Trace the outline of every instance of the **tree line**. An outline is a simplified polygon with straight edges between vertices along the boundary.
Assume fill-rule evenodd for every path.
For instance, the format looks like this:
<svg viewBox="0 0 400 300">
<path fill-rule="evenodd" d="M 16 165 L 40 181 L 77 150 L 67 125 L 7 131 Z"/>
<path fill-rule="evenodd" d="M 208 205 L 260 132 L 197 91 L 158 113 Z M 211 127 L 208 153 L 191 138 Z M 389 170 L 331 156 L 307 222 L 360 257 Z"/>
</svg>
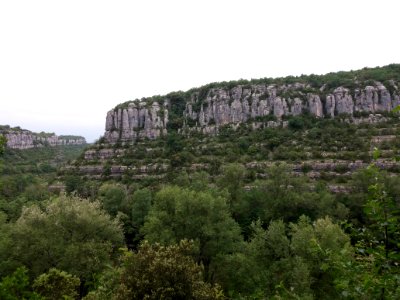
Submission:
<svg viewBox="0 0 400 300">
<path fill-rule="evenodd" d="M 285 165 L 276 165 L 268 169 L 268 178 L 254 181 L 250 186 L 244 179 L 247 171 L 240 164 L 229 164 L 221 167 L 221 175 L 215 179 L 205 172 L 189 174 L 182 172 L 167 184 L 157 187 L 144 187 L 113 182 L 106 182 L 96 187 L 91 197 L 83 197 L 74 191 L 59 195 L 47 194 L 22 205 L 17 212 L 10 214 L 3 210 L 0 214 L 0 299 L 151 299 L 395 299 L 399 297 L 399 179 L 379 170 L 373 165 L 355 174 L 351 182 L 353 193 L 339 196 L 332 195 L 323 184 L 312 182 L 304 176 L 294 176 Z M 12 195 L 5 201 L 14 202 Z"/>
</svg>

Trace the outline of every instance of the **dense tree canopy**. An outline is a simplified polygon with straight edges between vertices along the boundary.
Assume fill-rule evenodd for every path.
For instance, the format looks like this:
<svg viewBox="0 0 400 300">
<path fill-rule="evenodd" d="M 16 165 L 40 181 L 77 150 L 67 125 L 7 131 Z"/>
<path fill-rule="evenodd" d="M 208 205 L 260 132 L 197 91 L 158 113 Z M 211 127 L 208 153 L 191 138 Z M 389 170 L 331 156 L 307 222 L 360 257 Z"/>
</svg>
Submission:
<svg viewBox="0 0 400 300">
<path fill-rule="evenodd" d="M 76 299 L 78 296 L 78 289 L 81 281 L 77 277 L 60 270 L 53 268 L 48 271 L 48 272 L 37 277 L 34 282 L 32 286 L 36 293 L 37 293 L 46 299 L 52 300 L 63 299 Z"/>
<path fill-rule="evenodd" d="M 84 176 L 79 160 L 84 160 L 84 155 L 68 167 L 55 171 L 63 151 L 13 151 L 6 149 L 1 157 L 4 164 L 0 185 L 0 299 L 89 299 L 299 299 L 399 299 L 400 179 L 400 165 L 393 160 L 400 145 L 398 118 L 393 112 L 382 114 L 388 121 L 384 123 L 354 125 L 345 117 L 338 119 L 316 118 L 308 115 L 288 116 L 286 128 L 261 128 L 255 131 L 249 122 L 236 127 L 220 126 L 216 136 L 188 131 L 186 137 L 176 130 L 184 120 L 181 114 L 187 100 L 183 92 L 171 95 L 171 108 L 176 118 L 170 129 L 172 133 L 155 140 L 138 140 L 133 143 L 106 144 L 104 139 L 90 149 L 99 154 L 103 151 L 114 155 L 111 159 L 95 154 L 88 164 L 97 166 Z M 371 162 L 371 143 L 380 140 L 384 158 Z M 349 83 L 349 79 L 327 74 L 327 87 L 336 82 Z M 276 117 L 269 115 L 252 121 L 259 122 L 276 121 Z M 318 87 L 321 76 L 310 76 L 312 88 Z M 210 86 L 201 89 L 199 97 L 204 100 Z M 51 152 L 57 156 L 43 160 Z M 377 78 L 385 78 L 386 74 L 375 74 Z M 193 103 L 199 110 L 202 101 Z M 296 78 L 286 78 L 287 82 L 295 82 Z M 101 164 L 100 175 L 94 173 Z"/>
<path fill-rule="evenodd" d="M 271 222 L 265 231 L 259 222 L 252 224 L 253 234 L 251 239 L 241 251 L 223 257 L 220 267 L 216 274 L 216 278 L 228 292 L 250 297 L 270 298 L 278 293 L 282 295 L 284 299 L 288 298 L 321 299 L 337 299 L 338 295 L 335 289 L 335 280 L 340 274 L 337 264 L 351 261 L 352 250 L 349 237 L 335 224 L 329 218 L 319 219 L 312 224 L 307 217 L 302 216 L 297 223 L 285 224 L 282 220 Z"/>
<path fill-rule="evenodd" d="M 161 299 L 197 299 L 202 300 L 223 299 L 222 291 L 216 286 L 212 286 L 203 281 L 202 272 L 202 268 L 196 264 L 192 257 L 194 250 L 194 244 L 185 240 L 181 240 L 178 245 L 164 246 L 157 244 L 151 245 L 145 241 L 140 247 L 137 252 L 126 252 L 123 258 L 121 267 L 109 271 L 102 280 L 100 285 L 96 291 L 88 295 L 85 299 L 89 300 L 93 299 L 152 299 L 156 300 Z"/>
<path fill-rule="evenodd" d="M 42 207 L 35 205 L 24 208 L 20 218 L 13 224 L 9 225 L 8 248 L 3 249 L 8 252 L 8 261 L 10 265 L 21 264 L 27 266 L 31 274 L 35 277 L 55 267 L 73 274 L 86 281 L 92 280 L 92 276 L 100 271 L 111 261 L 113 254 L 123 243 L 121 227 L 117 220 L 111 220 L 107 214 L 100 209 L 100 204 L 75 197 L 67 197 L 62 195 Z"/>
<path fill-rule="evenodd" d="M 156 194 L 154 204 L 151 209 L 144 225 L 143 230 L 146 239 L 152 242 L 158 242 L 165 245 L 170 245 L 178 242 L 183 239 L 193 239 L 198 247 L 199 252 L 198 257 L 207 267 L 210 263 L 218 254 L 232 252 L 240 245 L 241 241 L 240 231 L 239 227 L 231 217 L 228 206 L 225 199 L 218 196 L 214 196 L 210 193 L 206 191 L 202 192 L 196 192 L 174 186 L 170 186 L 163 189 Z"/>
</svg>

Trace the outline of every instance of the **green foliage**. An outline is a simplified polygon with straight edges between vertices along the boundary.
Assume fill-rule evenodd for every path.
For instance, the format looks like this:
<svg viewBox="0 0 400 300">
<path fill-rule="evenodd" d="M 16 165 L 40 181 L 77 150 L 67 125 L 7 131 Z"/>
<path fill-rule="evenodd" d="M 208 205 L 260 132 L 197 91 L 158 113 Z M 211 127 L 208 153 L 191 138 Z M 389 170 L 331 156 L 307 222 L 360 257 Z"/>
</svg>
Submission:
<svg viewBox="0 0 400 300">
<path fill-rule="evenodd" d="M 33 174 L 48 178 L 56 173 L 57 169 L 65 165 L 72 160 L 76 159 L 82 152 L 86 145 L 63 145 L 65 146 L 43 147 L 22 150 L 16 149 L 5 149 L 3 157 L 4 165 L 4 169 L 3 173 L 9 175 Z"/>
<path fill-rule="evenodd" d="M 31 203 L 35 203 L 43 201 L 49 198 L 50 194 L 47 188 L 47 183 L 43 179 L 30 175 L 11 175 L 9 176 L 4 176 L 0 177 L 0 211 L 4 212 L 7 216 L 7 219 L 14 221 L 19 217 L 23 206 Z"/>
<path fill-rule="evenodd" d="M 263 222 L 267 223 L 274 219 L 278 219 L 282 218 L 285 221 L 293 222 L 299 218 L 303 213 L 314 220 L 321 217 L 328 215 L 341 220 L 345 219 L 348 213 L 347 209 L 340 203 L 336 202 L 334 197 L 327 191 L 323 185 L 317 186 L 314 191 L 307 187 L 307 181 L 306 177 L 295 177 L 291 175 L 289 169 L 285 164 L 281 166 L 272 166 L 269 170 L 268 180 L 259 183 L 255 188 L 260 189 L 259 193 L 252 193 L 253 197 L 262 197 L 262 199 L 248 199 L 258 203 L 262 206 L 255 208 L 262 212 L 257 215 Z"/>
<path fill-rule="evenodd" d="M 388 80 L 399 81 L 399 64 L 385 67 L 327 74 L 246 81 L 213 83 L 187 92 L 177 92 L 142 100 L 146 106 L 167 100 L 169 119 L 167 135 L 155 140 L 140 140 L 133 143 L 117 143 L 111 147 L 115 154 L 112 159 L 101 160 L 102 174 L 92 174 L 85 177 L 80 173 L 81 165 L 99 166 L 100 158 L 84 162 L 83 155 L 70 167 L 55 171 L 69 160 L 77 157 L 81 149 L 65 150 L 57 147 L 22 151 L 5 149 L 2 158 L 4 165 L 0 182 L 0 274 L 6 278 L 2 287 L 18 286 L 33 298 L 29 280 L 18 280 L 29 274 L 32 280 L 37 275 L 34 288 L 47 298 L 76 297 L 77 278 L 81 278 L 80 297 L 91 287 L 98 286 L 86 299 L 157 299 L 162 298 L 185 299 L 214 299 L 223 297 L 219 288 L 210 284 L 217 281 L 231 299 L 399 299 L 399 224 L 400 182 L 397 164 L 380 159 L 377 163 L 390 167 L 386 173 L 372 167 L 348 175 L 361 165 L 379 157 L 390 158 L 396 155 L 400 140 L 389 138 L 379 145 L 380 151 L 372 150 L 380 136 L 392 136 L 399 133 L 397 111 L 383 115 L 389 119 L 379 124 L 350 124 L 349 116 L 344 115 L 334 119 L 316 118 L 310 115 L 283 117 L 288 127 L 263 128 L 267 122 L 277 120 L 273 115 L 256 118 L 238 126 L 222 125 L 215 136 L 189 130 L 183 135 L 177 131 L 185 124 L 195 126 L 182 116 L 187 104 L 191 100 L 194 113 L 206 107 L 205 98 L 213 95 L 213 88 L 221 88 L 228 92 L 239 84 L 248 89 L 251 83 L 287 85 L 299 82 L 308 86 L 300 91 L 277 91 L 280 97 L 306 99 L 306 93 L 316 93 L 323 97 L 339 85 L 354 89 L 380 81 L 393 93 L 396 87 Z M 48 186 L 56 181 L 61 175 L 69 197 L 62 195 L 53 200 Z M 349 238 L 335 222 L 345 220 L 349 216 L 346 231 L 352 232 L 353 249 Z M 123 245 L 123 237 L 128 248 L 118 265 L 116 250 Z M 103 140 L 91 148 L 97 152 L 109 146 Z M 11 273 L 23 264 L 28 268 L 24 275 Z M 115 166 L 128 166 L 119 179 Z M 337 189 L 352 192 L 336 195 L 328 190 Z M 253 121 L 263 125 L 257 131 L 252 128 Z M 116 109 L 127 107 L 130 102 L 119 105 Z M 0 150 L 5 141 L 0 137 Z M 259 99 L 266 99 L 269 95 L 263 94 Z M 161 108 L 160 117 L 167 112 Z M 365 117 L 362 112 L 355 117 Z"/>
<path fill-rule="evenodd" d="M 166 142 L 166 150 L 169 155 L 171 155 L 183 150 L 184 146 L 184 137 L 181 135 L 174 132 L 173 132 L 169 134 L 168 134 Z"/>
<path fill-rule="evenodd" d="M 69 175 L 65 177 L 65 187 L 67 194 L 70 194 L 74 192 L 75 191 L 79 190 L 82 185 L 82 181 L 79 175 Z"/>
<path fill-rule="evenodd" d="M 165 245 L 169 245 L 177 243 L 183 239 L 190 239 L 194 240 L 199 250 L 197 258 L 202 261 L 206 268 L 217 255 L 221 253 L 227 253 L 235 250 L 241 240 L 239 227 L 231 217 L 229 212 L 229 208 L 225 199 L 220 196 L 215 196 L 206 191 L 196 192 L 174 186 L 170 186 L 164 188 L 156 194 L 154 203 L 150 211 L 142 230 L 146 239 L 153 243 L 157 242 Z"/>
<path fill-rule="evenodd" d="M 221 176 L 218 181 L 218 185 L 222 188 L 226 188 L 228 190 L 230 197 L 230 205 L 233 210 L 235 205 L 237 205 L 237 201 L 240 196 L 243 184 L 246 174 L 246 169 L 242 165 L 238 164 L 228 164 L 222 168 L 222 172 Z"/>
<path fill-rule="evenodd" d="M 25 267 L 20 267 L 12 274 L 3 278 L 0 283 L 0 299 L 5 300 L 45 300 L 34 292 L 31 291 L 30 286 L 29 280 L 28 271 Z"/>
<path fill-rule="evenodd" d="M 261 299 L 276 297 L 286 299 L 337 299 L 338 295 L 335 286 L 335 279 L 341 274 L 337 264 L 351 260 L 352 251 L 350 240 L 342 230 L 328 218 L 318 220 L 312 225 L 307 217 L 302 216 L 297 223 L 292 223 L 289 227 L 281 221 L 272 221 L 267 230 L 263 229 L 260 222 L 252 223 L 253 234 L 243 251 L 221 257 L 220 267 L 217 271 L 216 279 L 228 292 L 239 299 L 239 295 L 252 299 L 256 294 Z"/>
<path fill-rule="evenodd" d="M 112 259 L 113 250 L 122 244 L 122 234 L 120 226 L 117 220 L 111 220 L 107 214 L 100 209 L 100 204 L 75 197 L 67 197 L 62 195 L 50 202 L 42 208 L 36 205 L 25 208 L 16 223 L 10 226 L 11 249 L 3 249 L 8 252 L 8 259 L 12 262 L 17 262 L 28 266 L 32 275 L 37 276 L 46 272 L 51 268 L 55 267 L 77 276 L 84 281 L 91 281 L 93 275 L 103 269 Z"/>
<path fill-rule="evenodd" d="M 132 196 L 132 223 L 135 228 L 140 229 L 141 227 L 144 223 L 146 216 L 147 216 L 151 206 L 152 200 L 152 195 L 150 190 L 145 188 L 144 189 L 136 190 Z"/>
<path fill-rule="evenodd" d="M 49 300 L 70 299 L 77 299 L 78 295 L 78 290 L 80 283 L 79 278 L 60 270 L 52 268 L 47 273 L 43 274 L 36 278 L 32 286 L 35 291 L 40 295 Z"/>
<path fill-rule="evenodd" d="M 104 183 L 99 189 L 98 193 L 98 197 L 104 209 L 112 216 L 116 216 L 119 211 L 123 212 L 127 212 L 128 208 L 127 207 L 127 191 L 122 185 L 109 183 Z"/>
<path fill-rule="evenodd" d="M 316 120 L 317 119 L 313 119 L 308 116 L 301 115 L 303 116 L 297 116 L 289 118 L 288 125 L 290 129 L 295 130 L 301 130 L 309 128 L 313 125 L 312 124 L 313 120 L 315 124 Z"/>
<path fill-rule="evenodd" d="M 168 110 L 169 108 L 169 121 L 167 125 L 167 129 L 171 131 L 178 131 L 178 129 L 182 128 L 183 124 L 183 113 L 186 106 L 186 101 L 188 94 L 183 92 L 173 92 L 165 96 L 165 98 L 168 99 L 169 105 Z"/>
<path fill-rule="evenodd" d="M 170 102 L 170 110 L 177 116 L 181 117 L 187 101 L 193 95 L 198 96 L 193 107 L 195 111 L 199 111 L 202 104 L 208 95 L 216 88 L 229 90 L 239 85 L 246 86 L 258 84 L 264 84 L 269 85 L 274 84 L 281 85 L 299 83 L 303 83 L 309 85 L 307 92 L 321 93 L 320 89 L 323 85 L 326 90 L 332 90 L 337 87 L 342 86 L 352 89 L 356 88 L 360 84 L 372 81 L 386 82 L 390 80 L 400 81 L 400 64 L 391 64 L 383 67 L 369 68 L 365 68 L 361 70 L 353 71 L 343 71 L 322 75 L 310 74 L 312 75 L 290 76 L 279 78 L 266 78 L 247 80 L 242 79 L 234 81 L 215 82 L 196 88 L 191 89 L 185 92 L 180 91 L 171 93 L 164 96 L 155 96 L 141 99 L 150 105 L 154 101 L 161 101 L 167 98 Z M 121 108 L 125 108 L 133 101 L 128 101 L 115 107 L 115 110 Z M 141 100 L 136 99 L 137 102 Z"/>
<path fill-rule="evenodd" d="M 126 243 L 129 248 L 136 248 L 139 243 L 143 238 L 143 234 L 141 233 L 141 229 L 143 225 L 151 207 L 152 199 L 152 194 L 150 190 L 146 188 L 136 190 L 130 198 L 128 208 L 127 206 L 128 212 L 124 215 L 126 220 L 123 219 L 124 223 L 124 231 L 125 235 Z M 119 216 L 122 216 L 121 212 Z"/>
<path fill-rule="evenodd" d="M 6 144 L 7 141 L 4 135 L 0 134 L 0 155 L 2 155 L 4 151 Z"/>
<path fill-rule="evenodd" d="M 221 258 L 220 267 L 216 273 L 216 280 L 226 289 L 227 293 L 237 298 L 243 297 L 262 299 L 276 297 L 286 299 L 337 299 L 338 295 L 335 286 L 335 279 L 341 276 L 340 270 L 336 266 L 341 262 L 346 262 L 351 259 L 352 249 L 350 245 L 350 240 L 342 230 L 328 218 L 319 219 L 312 225 L 307 217 L 302 216 L 297 223 L 293 223 L 288 226 L 283 221 L 272 221 L 265 231 L 259 221 L 252 224 L 253 235 L 242 251 L 227 255 Z"/>
<path fill-rule="evenodd" d="M 364 206 L 365 214 L 368 226 L 354 232 L 354 237 L 357 241 L 356 245 L 357 255 L 356 263 L 347 263 L 343 265 L 345 272 L 344 276 L 337 282 L 338 288 L 342 294 L 350 298 L 378 299 L 398 299 L 400 296 L 400 246 L 398 242 L 400 237 L 400 217 L 399 202 L 395 200 L 390 191 L 390 186 L 385 182 L 385 178 L 376 166 L 370 165 L 367 170 L 369 177 L 368 197 Z"/>
<path fill-rule="evenodd" d="M 338 295 L 335 289 L 334 279 L 341 275 L 341 269 L 336 267 L 340 263 L 351 261 L 353 250 L 350 245 L 350 239 L 342 230 L 338 225 L 333 223 L 329 218 L 319 219 L 311 225 L 307 218 L 302 217 L 297 224 L 291 224 L 291 246 L 293 253 L 301 257 L 307 264 L 313 279 L 312 287 L 317 299 L 322 297 L 326 298 L 336 299 Z"/>
<path fill-rule="evenodd" d="M 26 188 L 31 184 L 33 184 L 37 183 L 37 179 L 35 178 L 31 175 L 24 175 L 20 176 L 2 176 L 0 179 L 1 184 L 0 187 L 0 196 L 1 196 L 7 199 L 11 199 L 16 197 L 24 193 Z"/>
<path fill-rule="evenodd" d="M 212 286 L 202 280 L 202 268 L 196 264 L 191 256 L 195 248 L 193 243 L 186 240 L 181 240 L 178 245 L 162 246 L 158 244 L 151 245 L 147 242 L 142 243 L 137 252 L 126 252 L 123 258 L 121 267 L 116 270 L 109 271 L 113 274 L 110 285 L 107 274 L 103 279 L 99 288 L 87 296 L 85 300 L 98 299 L 205 299 L 224 299 L 222 292 L 218 286 Z"/>
</svg>

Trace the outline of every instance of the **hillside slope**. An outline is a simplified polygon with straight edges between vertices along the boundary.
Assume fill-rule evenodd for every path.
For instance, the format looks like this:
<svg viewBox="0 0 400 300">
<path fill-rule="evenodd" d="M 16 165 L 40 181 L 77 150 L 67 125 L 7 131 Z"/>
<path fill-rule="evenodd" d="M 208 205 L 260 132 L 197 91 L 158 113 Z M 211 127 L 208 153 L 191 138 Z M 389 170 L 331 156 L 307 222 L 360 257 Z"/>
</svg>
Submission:
<svg viewBox="0 0 400 300">
<path fill-rule="evenodd" d="M 245 166 L 252 178 L 263 178 L 269 165 L 278 162 L 287 162 L 295 172 L 304 173 L 313 178 L 323 178 L 335 184 L 345 183 L 351 172 L 367 165 L 371 158 L 371 150 L 376 146 L 382 150 L 381 167 L 395 173 L 400 166 L 391 160 L 400 145 L 399 135 L 400 131 L 398 114 L 391 111 L 399 105 L 400 65 L 390 65 L 385 67 L 327 74 L 319 76 L 315 75 L 246 81 L 215 83 L 185 92 L 178 92 L 131 101 L 118 105 L 107 113 L 105 135 L 99 142 L 87 150 L 83 156 L 65 171 L 97 178 L 121 178 L 128 180 L 160 181 L 164 177 L 181 171 L 192 172 L 202 170 L 217 176 L 219 168 L 227 163 L 237 162 Z"/>
<path fill-rule="evenodd" d="M 55 174 L 58 168 L 65 165 L 69 161 L 76 159 L 82 153 L 83 149 L 87 146 L 85 138 L 81 136 L 58 136 L 53 133 L 44 133 L 46 132 L 37 133 L 18 127 L 11 127 L 7 125 L 0 125 L 0 135 L 6 138 L 4 154 L 1 158 L 2 167 L 1 172 L 5 176 L 22 174 L 26 175 L 31 174 L 37 174 L 46 175 Z"/>
<path fill-rule="evenodd" d="M 307 113 L 317 117 L 332 117 L 345 115 L 357 118 L 362 121 L 373 122 L 369 115 L 389 112 L 400 103 L 399 89 L 400 77 L 400 65 L 390 65 L 386 67 L 347 72 L 332 73 L 320 76 L 313 75 L 307 76 L 232 82 L 215 83 L 185 92 L 174 92 L 164 96 L 157 96 L 129 101 L 119 105 L 107 113 L 105 139 L 111 143 L 131 141 L 146 137 L 150 139 L 157 138 L 171 130 L 188 131 L 198 131 L 204 133 L 218 133 L 220 127 L 228 124 L 235 125 L 248 122 L 253 123 L 257 127 L 263 126 L 274 127 L 285 126 L 283 120 L 288 117 Z"/>
</svg>

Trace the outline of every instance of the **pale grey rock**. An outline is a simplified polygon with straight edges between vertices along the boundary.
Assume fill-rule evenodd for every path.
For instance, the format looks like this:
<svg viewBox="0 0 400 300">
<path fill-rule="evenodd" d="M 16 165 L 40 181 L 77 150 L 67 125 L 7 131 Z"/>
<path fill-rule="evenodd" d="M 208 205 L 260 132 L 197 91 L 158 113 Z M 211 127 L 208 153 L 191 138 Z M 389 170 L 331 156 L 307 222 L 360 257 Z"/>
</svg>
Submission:
<svg viewBox="0 0 400 300">
<path fill-rule="evenodd" d="M 279 97 L 275 97 L 273 101 L 273 111 L 275 116 L 280 119 L 285 113 L 285 111 L 284 107 L 285 105 L 287 110 L 287 107 L 286 102 L 283 98 L 283 100 Z"/>
<path fill-rule="evenodd" d="M 262 128 L 263 124 L 262 122 L 252 122 L 252 123 L 251 125 L 253 130 L 256 130 Z"/>
<path fill-rule="evenodd" d="M 245 122 L 249 119 L 250 113 L 251 112 L 249 103 L 247 99 L 243 99 L 242 104 L 242 118 L 243 122 Z"/>
<path fill-rule="evenodd" d="M 277 95 L 277 87 L 276 89 L 275 85 L 271 85 L 267 87 L 267 92 L 270 98 L 271 99 L 276 97 Z"/>
<path fill-rule="evenodd" d="M 71 145 L 81 145 L 86 144 L 86 140 L 82 137 L 77 136 L 75 137 L 70 137 L 58 136 L 54 134 L 48 134 L 44 135 L 21 129 L 20 130 L 10 129 L 5 129 L 0 131 L 0 134 L 4 135 L 7 141 L 6 146 L 7 148 L 16 149 L 26 149 L 46 147 L 62 146 Z"/>
<path fill-rule="evenodd" d="M 335 109 L 336 103 L 334 95 L 330 94 L 326 97 L 325 107 L 326 115 L 330 117 L 334 117 L 335 115 Z"/>
<path fill-rule="evenodd" d="M 138 128 L 139 124 L 139 113 L 137 108 L 130 105 L 128 108 L 128 118 L 129 126 L 130 130 L 134 130 L 132 129 Z"/>
<path fill-rule="evenodd" d="M 126 142 L 133 141 L 139 138 L 145 138 L 154 139 L 159 137 L 162 135 L 167 133 L 168 115 L 168 101 L 166 100 L 163 105 L 163 109 L 160 108 L 160 104 L 157 102 L 153 102 L 150 107 L 144 102 L 133 102 L 129 103 L 127 108 L 114 110 L 107 113 L 106 124 L 106 131 L 104 135 L 105 139 L 110 143 L 115 143 L 119 141 Z M 161 113 L 162 110 L 163 116 Z"/>
<path fill-rule="evenodd" d="M 392 107 L 392 101 L 391 96 L 389 92 L 386 88 L 386 87 L 381 84 L 379 84 L 378 83 L 377 88 L 379 92 L 379 101 L 377 107 L 377 111 L 391 111 Z"/>
<path fill-rule="evenodd" d="M 398 88 L 395 82 L 390 83 L 396 91 L 392 95 L 388 89 L 379 82 L 375 82 L 373 86 L 362 86 L 352 91 L 343 87 L 335 88 L 332 93 L 325 96 L 320 96 L 316 93 L 307 93 L 302 89 L 310 89 L 309 85 L 302 83 L 287 84 L 279 86 L 275 85 L 256 84 L 243 86 L 239 85 L 230 89 L 222 88 L 211 88 L 199 106 L 199 93 L 195 92 L 191 95 L 182 116 L 184 120 L 184 128 L 179 129 L 179 133 L 196 131 L 208 134 L 217 134 L 220 126 L 231 124 L 233 129 L 243 122 L 272 114 L 277 117 L 279 125 L 283 126 L 281 120 L 284 116 L 291 115 L 297 116 L 306 111 L 317 117 L 334 117 L 340 114 L 349 114 L 349 122 L 358 122 L 356 118 L 352 118 L 353 112 L 365 112 L 374 114 L 380 111 L 389 111 L 400 104 Z M 114 110 L 107 113 L 105 139 L 112 144 L 121 141 L 130 141 L 139 138 L 157 138 L 167 133 L 170 103 L 168 99 L 164 99 L 162 103 L 155 102 L 147 103 L 145 101 L 129 103 L 127 108 Z M 376 122 L 371 118 L 365 118 L 359 122 Z M 263 126 L 279 126 L 274 124 L 269 124 L 264 121 Z M 320 91 L 326 92 L 326 84 Z M 295 91 L 293 98 L 289 96 Z"/>
<path fill-rule="evenodd" d="M 251 106 L 251 118 L 255 118 L 255 117 L 259 116 L 258 107 L 259 102 L 258 97 L 254 97 L 253 99 L 252 97 Z"/>
<path fill-rule="evenodd" d="M 296 98 L 293 99 L 291 103 L 291 114 L 295 116 L 302 114 L 302 111 L 303 107 L 301 99 L 296 97 Z"/>
<path fill-rule="evenodd" d="M 392 109 L 398 107 L 400 104 L 400 96 L 395 92 L 393 96 L 393 98 Z"/>
<path fill-rule="evenodd" d="M 309 109 L 309 112 L 317 117 L 323 117 L 323 112 L 322 103 L 319 96 L 314 94 L 308 94 L 307 97 Z"/>
<path fill-rule="evenodd" d="M 354 107 L 354 103 L 348 89 L 341 87 L 339 87 L 334 90 L 335 106 L 335 111 L 336 115 L 343 114 L 347 114 L 352 115 L 353 113 Z"/>
<path fill-rule="evenodd" d="M 121 140 L 130 140 L 132 137 L 131 130 L 129 122 L 128 110 L 127 109 L 123 109 L 121 115 L 122 115 L 121 126 Z"/>
<path fill-rule="evenodd" d="M 239 103 L 242 98 L 242 94 L 243 90 L 242 91 L 242 86 L 236 86 L 238 87 L 234 87 L 231 91 L 231 98 L 235 101 L 239 101 Z"/>
<path fill-rule="evenodd" d="M 272 121 L 268 121 L 267 123 L 267 127 L 270 128 L 275 128 L 280 127 L 281 123 L 280 122 Z"/>
<path fill-rule="evenodd" d="M 243 114 L 243 109 L 242 104 L 239 99 L 236 99 L 232 102 L 230 112 L 231 117 L 230 121 L 233 123 L 237 123 L 242 122 L 244 121 Z"/>
<path fill-rule="evenodd" d="M 374 100 L 377 96 L 375 87 L 370 86 L 366 86 L 364 90 L 356 89 L 355 92 L 355 105 L 354 110 L 358 112 L 373 112 L 375 111 L 374 104 Z"/>
<path fill-rule="evenodd" d="M 260 100 L 259 103 L 258 112 L 258 116 L 266 116 L 270 114 L 271 108 L 270 103 L 266 100 Z"/>
<path fill-rule="evenodd" d="M 203 108 L 203 104 L 201 104 L 201 109 L 199 115 L 199 122 L 200 126 L 204 126 L 206 125 L 205 116 L 204 110 Z"/>
<path fill-rule="evenodd" d="M 106 148 L 108 149 L 90 150 L 86 150 L 84 154 L 85 161 L 86 160 L 88 161 L 93 160 L 98 160 L 98 159 L 102 160 L 106 160 L 111 158 L 114 157 L 115 153 L 113 149 Z"/>
<path fill-rule="evenodd" d="M 114 113 L 113 111 L 109 111 L 107 114 L 106 121 L 106 126 L 105 130 L 108 131 L 112 130 L 114 125 Z"/>
</svg>

